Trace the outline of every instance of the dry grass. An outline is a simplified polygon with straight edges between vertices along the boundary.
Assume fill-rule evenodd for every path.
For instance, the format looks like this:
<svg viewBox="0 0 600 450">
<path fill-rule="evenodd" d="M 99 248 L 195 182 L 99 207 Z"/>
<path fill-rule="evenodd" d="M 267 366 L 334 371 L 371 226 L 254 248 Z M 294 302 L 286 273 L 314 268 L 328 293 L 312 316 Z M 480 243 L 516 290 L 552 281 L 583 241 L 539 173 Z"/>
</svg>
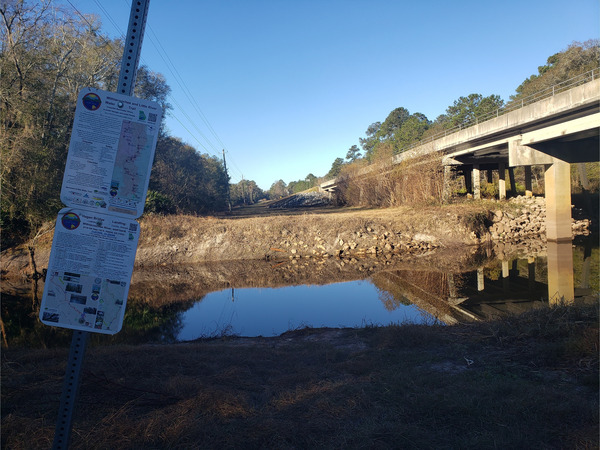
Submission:
<svg viewBox="0 0 600 450">
<path fill-rule="evenodd" d="M 275 338 L 230 338 L 167 346 L 130 346 L 97 347 L 89 348 L 72 441 L 74 448 L 388 448 L 598 448 L 598 308 L 557 308 L 540 310 L 500 322 L 444 327 L 407 326 L 350 330 L 300 330 Z M 50 447 L 67 354 L 65 350 L 8 350 L 2 352 L 2 446 L 10 449 Z"/>
<path fill-rule="evenodd" d="M 391 154 L 384 154 L 374 163 L 378 169 L 368 171 L 363 162 L 358 163 L 345 167 L 338 181 L 338 200 L 345 205 L 367 207 L 391 207 L 406 206 L 421 207 L 425 205 L 433 205 L 440 206 L 442 202 L 443 186 L 443 173 L 440 160 L 413 160 L 409 163 L 392 164 Z"/>
</svg>

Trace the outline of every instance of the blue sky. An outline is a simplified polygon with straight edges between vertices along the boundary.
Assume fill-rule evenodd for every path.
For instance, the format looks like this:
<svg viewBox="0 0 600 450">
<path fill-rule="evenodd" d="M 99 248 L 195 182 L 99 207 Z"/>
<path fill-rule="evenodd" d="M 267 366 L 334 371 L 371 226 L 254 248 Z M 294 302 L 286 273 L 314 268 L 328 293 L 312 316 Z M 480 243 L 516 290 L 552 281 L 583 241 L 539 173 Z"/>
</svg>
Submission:
<svg viewBox="0 0 600 450">
<path fill-rule="evenodd" d="M 384 120 L 392 109 L 403 106 L 412 113 L 421 112 L 432 121 L 461 96 L 476 93 L 484 95 L 498 94 L 506 101 L 520 83 L 546 62 L 547 57 L 566 48 L 570 43 L 600 37 L 600 4 L 597 0 L 409 1 L 375 0 L 151 0 L 141 62 L 164 75 L 172 89 L 170 101 L 174 108 L 166 122 L 171 135 L 181 138 L 201 152 L 220 157 L 224 146 L 233 183 L 250 178 L 266 191 L 278 178 L 288 182 L 303 179 L 310 173 L 320 177 L 328 172 L 335 157 L 344 157 L 351 146 L 357 144 L 371 123 Z M 100 15 L 105 33 L 116 38 L 128 28 L 129 0 L 70 0 L 81 13 Z"/>
</svg>

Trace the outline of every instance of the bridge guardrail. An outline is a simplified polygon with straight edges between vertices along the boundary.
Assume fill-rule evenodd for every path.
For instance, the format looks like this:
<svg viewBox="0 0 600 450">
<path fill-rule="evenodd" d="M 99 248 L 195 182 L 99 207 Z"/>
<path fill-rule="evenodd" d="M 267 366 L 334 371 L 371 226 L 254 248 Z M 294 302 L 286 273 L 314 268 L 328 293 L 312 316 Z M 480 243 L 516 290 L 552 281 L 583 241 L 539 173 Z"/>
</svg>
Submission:
<svg viewBox="0 0 600 450">
<path fill-rule="evenodd" d="M 400 149 L 399 153 L 407 151 L 411 149 L 447 136 L 463 129 L 519 109 L 543 99 L 551 97 L 574 87 L 594 80 L 600 78 L 600 67 L 594 69 L 540 91 L 513 103 L 509 103 L 505 106 L 485 115 L 477 116 L 473 119 L 462 123 L 452 128 L 448 129 Z"/>
<path fill-rule="evenodd" d="M 551 97 L 574 87 L 594 80 L 600 78 L 600 66 L 594 69 L 535 93 L 529 96 L 525 97 L 519 101 L 515 101 L 484 115 L 477 116 L 473 119 L 422 140 L 420 140 L 408 146 L 401 149 L 396 156 L 417 147 L 447 136 L 469 127 L 519 109 L 541 100 Z M 321 186 L 327 184 L 335 185 L 335 179 L 322 183 Z"/>
</svg>

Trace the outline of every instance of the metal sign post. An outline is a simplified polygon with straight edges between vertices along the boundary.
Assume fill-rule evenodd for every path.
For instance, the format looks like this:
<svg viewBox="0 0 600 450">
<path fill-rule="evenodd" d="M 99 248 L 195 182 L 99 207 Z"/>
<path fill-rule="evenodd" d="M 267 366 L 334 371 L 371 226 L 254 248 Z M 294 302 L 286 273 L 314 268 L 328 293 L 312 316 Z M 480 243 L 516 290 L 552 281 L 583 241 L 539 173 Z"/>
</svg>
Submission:
<svg viewBox="0 0 600 450">
<path fill-rule="evenodd" d="M 68 449 L 71 433 L 73 415 L 80 384 L 84 359 L 90 332 L 76 329 L 73 334 L 60 403 L 53 444 L 53 449 Z M 129 22 L 125 43 L 118 85 L 117 93 L 129 96 L 133 93 L 149 5 L 150 0 L 132 0 Z"/>
</svg>

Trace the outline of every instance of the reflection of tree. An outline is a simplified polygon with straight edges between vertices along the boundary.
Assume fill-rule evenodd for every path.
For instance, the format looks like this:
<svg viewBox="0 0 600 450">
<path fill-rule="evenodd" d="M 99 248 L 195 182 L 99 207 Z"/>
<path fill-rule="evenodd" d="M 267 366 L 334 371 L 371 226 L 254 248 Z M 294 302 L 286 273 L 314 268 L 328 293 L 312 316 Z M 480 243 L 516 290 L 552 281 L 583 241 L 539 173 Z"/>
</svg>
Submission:
<svg viewBox="0 0 600 450">
<path fill-rule="evenodd" d="M 114 336 L 114 342 L 124 342 L 131 344 L 153 342 L 158 342 L 171 343 L 176 341 L 178 335 L 183 327 L 182 318 L 183 313 L 203 298 L 201 298 L 187 301 L 170 303 L 159 307 L 152 307 L 145 302 L 133 301 L 128 303 L 125 314 L 123 328 L 121 332 Z"/>
<path fill-rule="evenodd" d="M 1 311 L 2 321 L 4 325 L 6 342 L 3 344 L 12 347 L 40 347 L 44 348 L 65 346 L 69 345 L 71 336 L 70 331 L 62 328 L 54 327 L 50 327 L 41 323 L 38 319 L 39 309 L 33 309 L 31 299 L 31 297 L 13 295 L 2 293 Z"/>
<path fill-rule="evenodd" d="M 198 300 L 194 299 L 189 301 L 171 303 L 160 307 L 154 308 L 143 302 L 133 300 L 127 303 L 124 319 L 123 327 L 121 331 L 114 336 L 91 332 L 91 343 L 104 345 L 121 343 L 136 344 L 151 342 L 174 342 L 182 327 L 182 314 Z M 72 331 L 64 328 L 48 326 L 38 321 L 39 307 L 34 310 L 29 297 L 2 293 L 1 312 L 2 323 L 4 328 L 3 345 L 13 347 L 39 347 L 43 348 L 58 347 L 65 347 L 70 344 Z"/>
<path fill-rule="evenodd" d="M 372 277 L 372 281 L 378 290 L 378 296 L 388 311 L 395 310 L 402 304 L 407 305 L 415 304 L 415 300 L 426 298 L 445 299 L 449 298 L 449 287 L 447 275 L 441 272 L 425 271 L 395 270 L 397 271 L 383 272 L 376 274 Z"/>
<path fill-rule="evenodd" d="M 402 293 L 398 285 L 389 280 L 374 276 L 372 281 L 376 288 L 379 300 L 382 302 L 386 310 L 392 311 L 398 308 L 402 305 L 411 305 L 412 303 L 402 295 Z"/>
</svg>

